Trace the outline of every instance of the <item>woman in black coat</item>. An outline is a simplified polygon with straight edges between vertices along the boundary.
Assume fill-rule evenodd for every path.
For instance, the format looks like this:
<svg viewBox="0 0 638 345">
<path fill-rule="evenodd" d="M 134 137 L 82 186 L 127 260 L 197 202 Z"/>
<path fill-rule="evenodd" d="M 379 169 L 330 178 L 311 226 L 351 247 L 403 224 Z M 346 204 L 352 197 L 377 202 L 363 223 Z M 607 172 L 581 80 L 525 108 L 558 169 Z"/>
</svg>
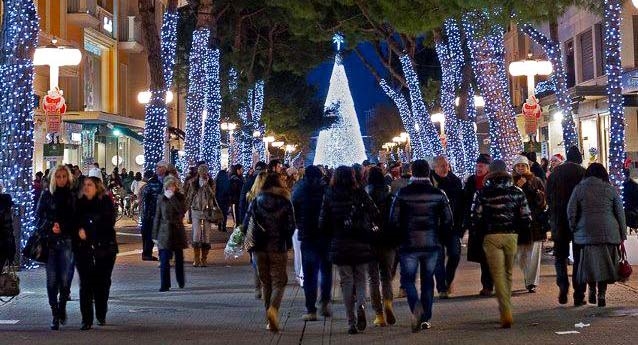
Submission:
<svg viewBox="0 0 638 345">
<path fill-rule="evenodd" d="M 366 328 L 365 302 L 366 294 L 366 273 L 368 263 L 374 260 L 374 255 L 370 241 L 371 229 L 366 229 L 364 218 L 366 214 L 374 219 L 378 218 L 378 210 L 366 192 L 358 186 L 353 169 L 345 166 L 340 166 L 335 171 L 329 187 L 324 196 L 319 221 L 320 229 L 330 236 L 331 242 L 329 256 L 333 264 L 337 265 L 341 282 L 341 287 L 349 326 L 348 333 L 355 334 Z M 355 309 L 357 316 L 355 320 Z"/>
<path fill-rule="evenodd" d="M 72 239 L 75 233 L 75 213 L 76 195 L 71 190 L 73 176 L 67 167 L 60 165 L 53 172 L 53 177 L 49 185 L 49 189 L 44 191 L 41 196 L 36 211 L 36 222 L 38 231 L 48 238 L 49 255 L 46 266 L 47 286 L 47 294 L 53 317 L 50 327 L 53 330 L 58 330 L 60 324 L 66 324 L 66 305 L 69 298 L 71 281 L 70 274 L 73 270 Z"/>
<path fill-rule="evenodd" d="M 267 327 L 270 331 L 275 332 L 279 331 L 278 313 L 287 282 L 287 252 L 292 246 L 292 237 L 295 227 L 295 222 L 293 208 L 290 198 L 290 192 L 283 186 L 279 174 L 271 173 L 265 177 L 263 185 L 256 197 L 250 204 L 244 222 L 244 228 L 253 234 L 254 246 L 251 250 L 253 257 L 256 262 L 266 310 Z"/>
<path fill-rule="evenodd" d="M 107 305 L 111 283 L 111 276 L 118 250 L 115 231 L 115 209 L 111 200 L 107 195 L 102 181 L 96 177 L 88 177 L 84 179 L 82 197 L 78 200 L 76 213 L 78 230 L 75 249 L 76 264 L 80 279 L 80 306 L 82 317 L 82 325 L 81 330 L 91 329 L 93 322 L 93 303 L 95 303 L 95 313 L 99 325 L 104 325 L 106 321 Z"/>
</svg>

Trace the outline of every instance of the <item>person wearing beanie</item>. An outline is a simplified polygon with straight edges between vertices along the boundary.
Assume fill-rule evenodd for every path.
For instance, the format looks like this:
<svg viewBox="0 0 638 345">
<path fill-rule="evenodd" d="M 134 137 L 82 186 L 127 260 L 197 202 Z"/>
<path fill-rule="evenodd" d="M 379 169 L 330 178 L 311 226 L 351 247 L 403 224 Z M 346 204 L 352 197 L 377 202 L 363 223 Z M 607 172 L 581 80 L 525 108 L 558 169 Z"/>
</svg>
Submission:
<svg viewBox="0 0 638 345">
<path fill-rule="evenodd" d="M 567 162 L 555 167 L 548 179 L 546 190 L 547 203 L 549 208 L 550 224 L 554 249 L 556 276 L 556 283 L 559 288 L 558 304 L 567 304 L 569 288 L 569 280 L 567 268 L 570 251 L 570 243 L 572 239 L 572 233 L 569 227 L 567 212 L 568 203 L 574 189 L 581 181 L 585 174 L 585 169 L 581 166 L 582 160 L 582 155 L 577 147 L 571 146 L 567 153 Z M 578 283 L 573 273 L 572 278 L 574 305 L 579 306 L 586 303 L 584 299 L 586 285 Z M 573 257 L 574 261 L 573 272 L 577 272 L 580 260 L 580 246 L 573 245 Z"/>
<path fill-rule="evenodd" d="M 215 183 L 208 173 L 208 167 L 205 163 L 197 167 L 198 178 L 189 180 L 189 185 L 188 192 L 186 196 L 186 207 L 190 210 L 192 219 L 192 241 L 194 257 L 193 264 L 194 267 L 206 267 L 208 254 L 211 248 L 211 223 L 220 221 L 220 219 L 213 219 L 214 215 L 212 210 L 216 208 L 222 209 L 217 203 L 216 196 L 216 187 Z"/>
<path fill-rule="evenodd" d="M 481 280 L 482 288 L 478 294 L 482 296 L 491 296 L 494 288 L 493 282 L 482 247 L 483 238 L 476 230 L 471 227 L 470 217 L 472 204 L 475 194 L 483 188 L 484 184 L 484 180 L 489 171 L 490 164 L 492 163 L 492 157 L 488 154 L 480 154 L 476 161 L 476 167 L 475 174 L 470 176 L 466 181 L 463 194 L 464 213 L 463 222 L 463 231 L 469 230 L 469 234 L 467 252 L 467 260 L 481 264 Z"/>
<path fill-rule="evenodd" d="M 506 171 L 506 163 L 500 160 L 495 160 L 490 165 L 490 172 L 486 175 L 484 188 L 477 192 L 473 202 L 471 218 L 472 227 L 477 234 L 483 237 L 483 248 L 490 272 L 493 279 L 499 306 L 501 326 L 505 328 L 510 328 L 513 322 L 511 301 L 512 277 L 512 270 L 517 249 L 517 241 L 519 234 L 528 230 L 531 219 L 526 197 L 520 188 L 514 186 L 511 175 Z"/>
<path fill-rule="evenodd" d="M 531 172 L 529 160 L 525 156 L 519 155 L 513 161 L 513 177 L 514 185 L 522 189 L 525 194 L 532 217 L 532 221 L 529 231 L 520 232 L 518 238 L 518 247 L 516 260 L 524 274 L 524 278 L 525 286 L 530 293 L 534 293 L 539 285 L 540 275 L 542 244 L 546 237 L 546 233 L 549 229 L 546 220 L 546 210 L 545 190 L 543 182 Z"/>
<path fill-rule="evenodd" d="M 156 173 L 148 180 L 141 193 L 142 210 L 141 215 L 141 230 L 143 246 L 142 255 L 142 261 L 158 261 L 157 257 L 152 256 L 153 247 L 152 234 L 157 202 L 159 195 L 161 195 L 163 191 L 163 181 L 168 172 L 169 164 L 165 161 L 161 160 L 156 165 Z"/>
</svg>

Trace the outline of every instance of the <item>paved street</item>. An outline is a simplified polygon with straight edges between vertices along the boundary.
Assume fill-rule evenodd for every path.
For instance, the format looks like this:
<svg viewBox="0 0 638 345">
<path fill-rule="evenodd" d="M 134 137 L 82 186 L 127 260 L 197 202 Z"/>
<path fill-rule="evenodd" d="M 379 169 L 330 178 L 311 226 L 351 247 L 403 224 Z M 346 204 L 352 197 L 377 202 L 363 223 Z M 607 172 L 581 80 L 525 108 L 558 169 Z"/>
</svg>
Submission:
<svg viewBox="0 0 638 345">
<path fill-rule="evenodd" d="M 305 324 L 300 318 L 304 311 L 303 292 L 292 278 L 292 261 L 289 270 L 289 283 L 281 310 L 282 333 L 274 335 L 264 329 L 265 324 L 261 302 L 254 299 L 251 278 L 251 269 L 246 259 L 228 262 L 223 259 L 222 249 L 226 234 L 216 233 L 213 262 L 208 268 L 194 268 L 190 265 L 191 251 L 187 251 L 187 284 L 185 289 L 174 289 L 166 293 L 159 293 L 159 274 L 156 262 L 140 262 L 140 255 L 135 251 L 140 248 L 140 240 L 132 223 L 122 222 L 119 237 L 121 251 L 113 275 L 113 284 L 106 325 L 84 333 L 80 331 L 77 278 L 72 289 L 73 301 L 68 304 L 69 322 L 57 332 L 48 330 L 50 318 L 46 297 L 44 268 L 21 272 L 22 295 L 0 308 L 0 344 L 209 344 L 495 344 L 636 344 L 638 340 L 635 330 L 638 325 L 638 281 L 635 273 L 628 285 L 615 285 L 608 288 L 608 308 L 559 306 L 556 301 L 557 289 L 554 284 L 553 266 L 549 256 L 544 257 L 541 286 L 535 295 L 524 291 L 520 270 L 515 270 L 514 314 L 515 324 L 511 330 L 499 329 L 497 304 L 495 298 L 479 298 L 476 293 L 480 290 L 478 265 L 461 261 L 453 299 L 440 301 L 436 298 L 431 329 L 417 334 L 410 333 L 407 300 L 399 299 L 396 304 L 399 324 L 381 329 L 372 327 L 373 312 L 368 308 L 369 327 L 361 334 L 352 336 L 346 335 L 346 322 L 337 281 L 333 288 L 335 292 L 334 318 Z M 557 335 L 562 331 L 578 331 L 578 334 Z M 574 326 L 580 322 L 591 325 L 582 329 Z"/>
</svg>

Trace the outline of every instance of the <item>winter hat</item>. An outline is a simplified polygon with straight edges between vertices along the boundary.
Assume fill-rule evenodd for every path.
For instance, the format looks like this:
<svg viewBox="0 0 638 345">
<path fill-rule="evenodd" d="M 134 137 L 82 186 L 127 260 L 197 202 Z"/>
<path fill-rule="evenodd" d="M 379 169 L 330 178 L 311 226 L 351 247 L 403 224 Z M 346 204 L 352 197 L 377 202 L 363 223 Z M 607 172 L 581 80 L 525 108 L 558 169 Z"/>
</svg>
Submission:
<svg viewBox="0 0 638 345">
<path fill-rule="evenodd" d="M 579 147 L 573 146 L 571 147 L 570 147 L 566 155 L 567 161 L 572 162 L 578 164 L 582 164 L 582 157 L 581 153 L 578 148 Z"/>
<path fill-rule="evenodd" d="M 506 163 L 502 160 L 497 159 L 491 162 L 489 166 L 489 172 L 492 173 L 503 172 L 507 172 L 507 167 Z"/>
<path fill-rule="evenodd" d="M 164 160 L 160 160 L 156 165 L 156 167 L 163 167 L 167 168 L 169 167 L 169 163 L 168 162 Z"/>
<path fill-rule="evenodd" d="M 553 160 L 557 160 L 562 163 L 562 161 L 563 163 L 565 159 L 560 153 L 556 153 L 558 154 L 553 155 L 551 159 Z"/>
<path fill-rule="evenodd" d="M 492 159 L 490 155 L 488 154 L 483 153 L 479 155 L 476 161 L 476 163 L 490 164 L 492 163 Z"/>
<path fill-rule="evenodd" d="M 519 155 L 515 157 L 512 164 L 515 166 L 518 164 L 525 164 L 529 166 L 530 164 L 528 158 L 522 155 Z"/>
</svg>

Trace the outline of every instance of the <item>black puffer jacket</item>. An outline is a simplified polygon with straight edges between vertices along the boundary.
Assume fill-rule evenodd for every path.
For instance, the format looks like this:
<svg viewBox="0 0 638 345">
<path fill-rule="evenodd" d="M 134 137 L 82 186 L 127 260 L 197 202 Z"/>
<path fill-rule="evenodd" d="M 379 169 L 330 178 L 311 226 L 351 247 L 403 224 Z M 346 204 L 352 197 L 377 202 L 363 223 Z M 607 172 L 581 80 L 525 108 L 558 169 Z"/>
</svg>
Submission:
<svg viewBox="0 0 638 345">
<path fill-rule="evenodd" d="M 331 237 L 329 256 L 331 261 L 337 265 L 356 265 L 373 261 L 374 255 L 371 245 L 371 239 L 372 229 L 364 229 L 353 224 L 362 224 L 362 218 L 365 212 L 375 220 L 379 211 L 363 189 L 357 189 L 352 191 L 338 190 L 329 187 L 324 196 L 319 219 L 320 229 Z"/>
<path fill-rule="evenodd" d="M 280 188 L 273 188 L 260 192 L 257 196 L 250 204 L 247 211 L 243 226 L 247 230 L 251 217 L 255 223 L 255 246 L 252 251 L 279 252 L 287 252 L 292 246 L 292 238 L 295 228 L 295 217 L 289 193 L 286 189 Z"/>
<path fill-rule="evenodd" d="M 417 251 L 429 251 L 438 250 L 441 245 L 441 237 L 452 232 L 453 220 L 449 200 L 443 191 L 433 186 L 428 178 L 413 179 L 409 185 L 399 190 L 394 198 L 390 214 L 390 220 L 393 225 L 400 230 L 402 237 L 400 251 L 406 252 Z"/>
<path fill-rule="evenodd" d="M 142 205 L 142 222 L 153 222 L 155 215 L 157 202 L 158 198 L 163 192 L 163 184 L 156 175 L 151 177 L 143 188 L 141 193 Z"/>
<path fill-rule="evenodd" d="M 320 206 L 322 202 L 327 185 L 321 178 L 311 179 L 305 178 L 296 184 L 293 190 L 292 199 L 294 207 L 298 232 L 298 239 L 303 242 L 318 244 L 324 244 L 328 242 L 330 238 L 324 233 L 320 231 L 319 224 Z"/>
<path fill-rule="evenodd" d="M 530 212 L 525 194 L 520 188 L 514 186 L 511 176 L 507 173 L 502 173 L 490 173 L 486 178 L 485 186 L 481 191 L 477 192 L 472 208 L 472 229 L 484 235 L 491 234 L 517 234 L 524 231 L 529 231 L 531 220 Z"/>
<path fill-rule="evenodd" d="M 115 208 L 110 198 L 106 194 L 101 198 L 96 197 L 91 200 L 89 200 L 84 196 L 78 200 L 76 216 L 78 230 L 84 229 L 87 237 L 86 240 L 80 240 L 78 235 L 75 236 L 76 248 L 83 253 L 89 253 L 89 249 L 94 249 L 94 255 L 107 254 L 116 254 L 118 250 L 114 225 L 116 220 L 115 213 Z"/>
<path fill-rule="evenodd" d="M 58 239 L 68 240 L 72 239 L 75 233 L 75 220 L 76 196 L 69 187 L 64 188 L 57 188 L 54 195 L 48 190 L 43 191 L 36 210 L 36 223 L 37 230 L 48 236 L 50 244 L 56 243 Z M 52 229 L 55 222 L 59 223 L 61 232 L 60 234 L 54 234 Z"/>
<path fill-rule="evenodd" d="M 387 185 L 366 185 L 365 190 L 377 207 L 379 211 L 379 216 L 376 222 L 376 224 L 380 227 L 379 234 L 374 236 L 373 246 L 380 248 L 396 248 L 400 243 L 401 238 L 400 233 L 389 224 L 389 217 L 393 196 L 391 192 L 391 187 Z"/>
</svg>

